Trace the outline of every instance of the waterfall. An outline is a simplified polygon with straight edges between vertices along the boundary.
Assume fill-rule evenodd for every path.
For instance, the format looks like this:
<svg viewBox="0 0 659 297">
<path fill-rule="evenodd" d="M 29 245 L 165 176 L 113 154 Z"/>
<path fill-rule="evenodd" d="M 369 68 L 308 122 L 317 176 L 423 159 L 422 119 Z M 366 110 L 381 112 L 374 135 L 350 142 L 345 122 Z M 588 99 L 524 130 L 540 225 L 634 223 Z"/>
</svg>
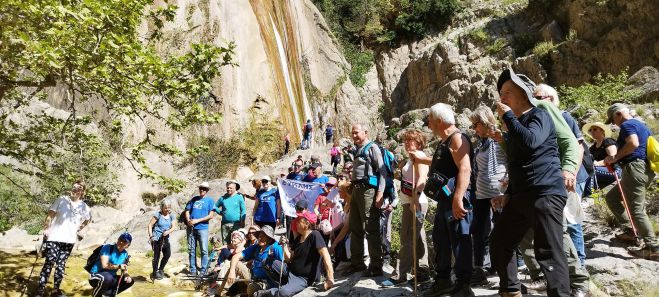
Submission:
<svg viewBox="0 0 659 297">
<path fill-rule="evenodd" d="M 303 123 L 313 115 L 304 89 L 304 82 L 302 77 L 301 58 L 298 51 L 298 45 L 295 22 L 290 11 L 289 1 L 283 0 L 249 0 L 259 24 L 261 37 L 266 47 L 266 52 L 279 90 L 278 95 L 280 115 L 285 127 L 291 132 L 291 136 L 296 140 L 301 140 L 302 136 Z"/>
</svg>

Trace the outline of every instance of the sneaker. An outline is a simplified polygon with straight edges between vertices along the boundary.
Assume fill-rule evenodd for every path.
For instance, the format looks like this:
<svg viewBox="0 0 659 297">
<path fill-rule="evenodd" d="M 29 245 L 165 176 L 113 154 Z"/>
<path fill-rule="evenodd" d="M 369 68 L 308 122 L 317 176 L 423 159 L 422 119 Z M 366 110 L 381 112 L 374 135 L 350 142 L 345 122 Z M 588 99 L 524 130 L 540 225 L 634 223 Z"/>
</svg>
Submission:
<svg viewBox="0 0 659 297">
<path fill-rule="evenodd" d="M 472 276 L 470 282 L 471 285 L 479 286 L 488 284 L 489 283 L 487 279 L 487 273 L 484 269 L 480 268 L 477 268 L 473 270 Z"/>
<path fill-rule="evenodd" d="M 659 261 L 659 247 L 655 247 L 653 248 L 647 245 L 645 247 L 641 249 L 631 250 L 628 251 L 630 254 L 636 257 L 646 259 L 646 260 Z"/>
<path fill-rule="evenodd" d="M 586 297 L 588 292 L 582 289 L 572 289 L 571 292 L 570 297 Z"/>
<path fill-rule="evenodd" d="M 406 285 L 408 281 L 406 279 L 400 278 L 396 279 L 390 278 L 381 283 L 381 286 L 384 287 L 402 286 Z"/>
<path fill-rule="evenodd" d="M 528 290 L 539 292 L 548 290 L 547 289 L 547 282 L 546 278 L 542 277 L 539 278 L 534 280 L 530 283 L 525 285 Z"/>
<path fill-rule="evenodd" d="M 617 234 L 615 234 L 615 238 L 623 242 L 632 243 L 636 244 L 637 240 L 632 231 L 628 230 L 625 231 L 625 232 Z"/>
<path fill-rule="evenodd" d="M 349 266 L 347 270 L 342 273 L 343 274 L 341 275 L 346 277 L 358 272 L 360 272 L 365 270 L 368 268 L 365 266 L 358 266 L 360 267 Z"/>
<path fill-rule="evenodd" d="M 437 279 L 429 289 L 424 292 L 423 297 L 434 297 L 443 295 L 453 291 L 455 286 L 455 285 L 451 280 L 447 279 Z"/>
<path fill-rule="evenodd" d="M 462 284 L 457 284 L 454 288 L 450 295 L 452 297 L 474 297 L 475 295 L 471 288 L 469 284 L 464 283 Z"/>
<path fill-rule="evenodd" d="M 522 293 L 520 291 L 516 291 L 514 292 L 499 292 L 499 296 L 504 297 L 523 297 Z"/>
<path fill-rule="evenodd" d="M 158 280 L 162 280 L 164 277 L 164 272 L 161 270 L 157 270 L 155 274 L 155 278 Z"/>
</svg>

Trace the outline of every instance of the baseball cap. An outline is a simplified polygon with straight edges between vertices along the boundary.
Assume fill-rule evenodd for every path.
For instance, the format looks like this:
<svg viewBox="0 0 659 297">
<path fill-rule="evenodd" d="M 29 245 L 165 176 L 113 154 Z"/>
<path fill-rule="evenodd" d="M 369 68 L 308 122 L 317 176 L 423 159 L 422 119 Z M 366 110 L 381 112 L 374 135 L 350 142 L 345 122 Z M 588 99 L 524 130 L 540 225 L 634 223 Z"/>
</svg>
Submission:
<svg viewBox="0 0 659 297">
<path fill-rule="evenodd" d="M 608 108 L 607 113 L 607 119 L 605 123 L 606 124 L 610 124 L 613 122 L 613 118 L 617 112 L 621 111 L 621 110 L 629 108 L 624 104 L 622 103 L 614 103 Z"/>
<path fill-rule="evenodd" d="M 124 241 L 130 243 L 132 242 L 132 235 L 130 233 L 126 232 L 125 232 L 121 234 L 118 239 L 121 241 Z"/>
<path fill-rule="evenodd" d="M 536 86 L 532 80 L 526 76 L 522 74 L 515 74 L 511 67 L 503 71 L 500 75 L 497 82 L 497 90 L 500 94 L 501 89 L 503 85 L 506 81 L 510 80 L 516 85 L 524 91 L 529 101 L 533 106 L 537 106 L 537 99 L 533 95 L 534 90 Z"/>
<path fill-rule="evenodd" d="M 297 213 L 297 217 L 299 218 L 303 218 L 310 222 L 311 224 L 315 225 L 317 221 L 317 217 L 313 212 L 307 211 L 308 212 Z"/>
</svg>

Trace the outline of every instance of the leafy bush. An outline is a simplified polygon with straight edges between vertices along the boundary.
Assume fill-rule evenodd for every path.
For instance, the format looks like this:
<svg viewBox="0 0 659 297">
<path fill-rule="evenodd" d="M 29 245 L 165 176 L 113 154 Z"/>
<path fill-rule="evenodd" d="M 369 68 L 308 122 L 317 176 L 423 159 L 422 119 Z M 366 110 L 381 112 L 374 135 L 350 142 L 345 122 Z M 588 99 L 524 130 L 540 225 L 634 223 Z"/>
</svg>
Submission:
<svg viewBox="0 0 659 297">
<path fill-rule="evenodd" d="M 552 41 L 544 41 L 535 45 L 535 46 L 532 50 L 533 54 L 540 58 L 547 56 L 549 53 L 553 51 L 556 47 Z"/>
<path fill-rule="evenodd" d="M 486 47 L 486 51 L 489 55 L 493 55 L 499 53 L 506 45 L 506 39 L 504 38 L 498 38 L 491 44 Z"/>
<path fill-rule="evenodd" d="M 459 0 L 366 0 L 362 1 L 344 0 L 313 0 L 314 4 L 319 8 L 342 47 L 347 61 L 351 64 L 350 79 L 358 86 L 362 86 L 365 82 L 365 75 L 373 62 L 374 56 L 372 50 L 380 47 L 399 43 L 405 40 L 421 38 L 432 29 L 437 28 L 447 23 L 451 16 L 460 9 Z"/>
<path fill-rule="evenodd" d="M 161 200 L 167 197 L 168 193 L 166 192 L 152 193 L 154 192 L 145 192 L 141 194 L 141 197 L 144 203 L 148 206 L 158 206 Z"/>
<path fill-rule="evenodd" d="M 237 169 L 239 165 L 245 165 L 256 166 L 260 164 L 268 164 L 277 160 L 282 154 L 282 147 L 281 135 L 283 134 L 281 123 L 272 121 L 270 122 L 259 121 L 253 118 L 244 130 L 236 132 L 234 136 L 228 139 L 219 139 L 215 137 L 197 137 L 190 140 L 188 147 L 194 151 L 191 157 L 186 159 L 182 165 L 194 164 L 196 167 L 200 176 L 206 179 L 218 178 L 233 175 Z"/>
<path fill-rule="evenodd" d="M 605 111 L 613 102 L 624 102 L 628 103 L 638 95 L 638 91 L 630 90 L 625 89 L 628 76 L 627 71 L 623 70 L 620 74 L 616 75 L 610 74 L 602 75 L 601 73 L 594 76 L 594 83 L 586 83 L 580 86 L 573 87 L 567 86 L 562 86 L 558 88 L 561 103 L 564 109 L 568 110 L 579 119 L 590 109 L 601 111 Z M 602 112 L 601 116 L 602 118 L 607 115 Z"/>
<path fill-rule="evenodd" d="M 472 30 L 468 33 L 468 37 L 475 42 L 480 43 L 485 43 L 489 41 L 490 37 L 485 30 L 481 27 L 482 28 L 477 28 Z"/>
</svg>

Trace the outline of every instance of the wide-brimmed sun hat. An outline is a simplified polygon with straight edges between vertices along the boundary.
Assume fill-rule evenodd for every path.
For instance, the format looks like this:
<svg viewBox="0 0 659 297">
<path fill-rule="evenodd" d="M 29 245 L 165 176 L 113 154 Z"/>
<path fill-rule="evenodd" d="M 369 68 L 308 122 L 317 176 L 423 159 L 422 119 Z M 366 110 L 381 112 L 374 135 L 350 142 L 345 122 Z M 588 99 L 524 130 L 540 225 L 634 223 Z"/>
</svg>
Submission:
<svg viewBox="0 0 659 297">
<path fill-rule="evenodd" d="M 276 241 L 274 229 L 270 226 L 268 225 L 264 225 L 259 232 L 264 234 L 268 237 Z"/>
<path fill-rule="evenodd" d="M 605 138 L 610 138 L 612 134 L 612 131 L 609 125 L 603 123 L 598 121 L 599 122 L 594 122 L 585 124 L 582 128 L 582 133 L 583 131 L 584 135 L 588 135 L 590 136 L 589 130 L 593 127 L 597 127 L 603 130 Z"/>
</svg>

